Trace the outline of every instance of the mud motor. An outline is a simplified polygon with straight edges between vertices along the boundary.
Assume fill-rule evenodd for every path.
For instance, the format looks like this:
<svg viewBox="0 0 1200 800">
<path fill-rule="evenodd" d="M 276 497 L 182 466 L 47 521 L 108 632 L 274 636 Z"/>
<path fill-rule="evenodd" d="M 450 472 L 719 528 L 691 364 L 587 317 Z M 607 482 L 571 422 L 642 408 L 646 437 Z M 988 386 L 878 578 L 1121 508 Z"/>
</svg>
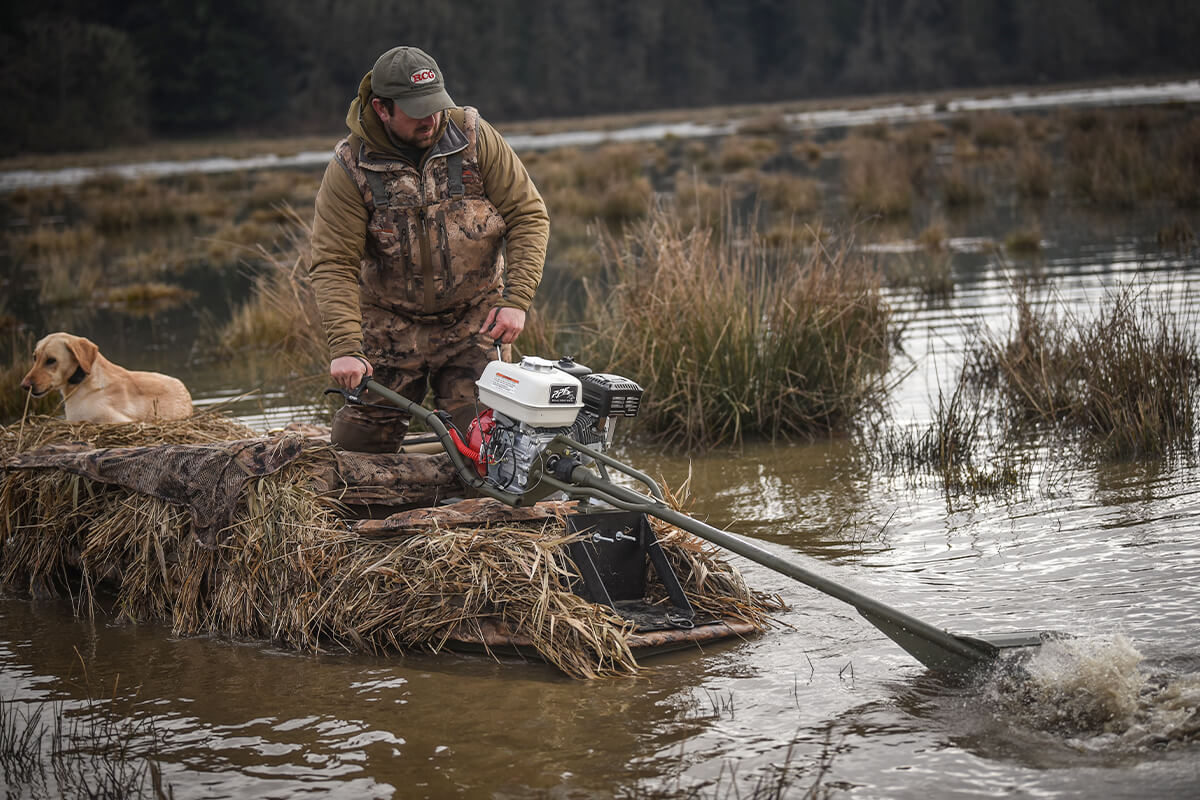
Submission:
<svg viewBox="0 0 1200 800">
<path fill-rule="evenodd" d="M 615 512 L 583 508 L 567 518 L 568 530 L 582 534 L 570 549 L 583 587 L 577 591 L 588 599 L 609 605 L 641 627 L 687 627 L 702 620 L 691 606 L 645 516 L 653 516 L 853 606 L 861 615 L 932 671 L 965 676 L 995 664 L 1003 651 L 1037 647 L 1046 639 L 1063 635 L 1049 631 L 1016 631 L 985 636 L 968 636 L 950 633 L 766 550 L 734 534 L 695 519 L 672 507 L 653 478 L 604 453 L 610 445 L 616 418 L 637 416 L 643 391 L 639 385 L 619 376 L 593 372 L 567 358 L 556 362 L 529 356 L 517 364 L 492 361 L 476 383 L 482 404 L 489 408 L 469 426 L 466 443 L 453 426 L 447 427 L 448 415 L 426 409 L 367 377 L 354 392 L 344 392 L 348 402 L 357 403 L 362 390 L 374 391 L 394 406 L 424 420 L 434 432 L 466 487 L 514 507 L 528 506 L 558 491 L 569 499 L 610 506 Z M 671 603 L 647 607 L 642 601 L 647 557 L 666 589 Z M 646 491 L 619 485 L 608 478 L 608 469 L 644 486 Z"/>
<path fill-rule="evenodd" d="M 465 444 L 452 433 L 457 448 L 491 488 L 524 499 L 545 495 L 557 482 L 553 474 L 587 464 L 603 470 L 618 417 L 636 417 L 644 390 L 636 383 L 619 375 L 596 373 L 566 357 L 555 361 L 527 355 L 518 364 L 491 361 L 476 384 L 481 404 L 487 407 L 469 426 Z M 692 627 L 698 618 L 642 511 L 591 509 L 566 516 L 567 530 L 585 536 L 566 545 L 577 572 L 573 590 L 590 601 L 606 604 L 643 631 Z M 648 558 L 671 602 L 658 605 L 645 604 Z"/>
<path fill-rule="evenodd" d="M 480 476 L 497 489 L 521 495 L 530 487 L 532 469 L 552 441 L 560 435 L 601 452 L 610 447 L 617 417 L 636 417 L 644 390 L 634 381 L 616 375 L 594 372 L 568 357 L 555 361 L 527 355 L 518 364 L 491 361 L 476 384 L 480 401 L 487 409 L 470 424 L 465 445 L 459 451 L 473 461 Z"/>
</svg>

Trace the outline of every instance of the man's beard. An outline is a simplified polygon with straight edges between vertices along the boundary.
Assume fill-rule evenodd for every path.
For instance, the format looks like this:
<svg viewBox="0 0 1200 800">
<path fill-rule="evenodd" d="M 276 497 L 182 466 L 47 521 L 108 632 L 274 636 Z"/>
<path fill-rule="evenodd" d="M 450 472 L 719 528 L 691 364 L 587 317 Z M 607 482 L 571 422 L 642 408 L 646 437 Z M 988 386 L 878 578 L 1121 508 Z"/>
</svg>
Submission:
<svg viewBox="0 0 1200 800">
<path fill-rule="evenodd" d="M 406 146 L 416 148 L 426 148 L 432 145 L 434 140 L 434 134 L 437 129 L 429 129 L 425 134 L 417 134 L 413 137 L 400 138 L 400 142 Z"/>
<path fill-rule="evenodd" d="M 415 131 L 409 136 L 400 136 L 394 131 L 389 131 L 393 139 L 398 143 L 407 147 L 423 149 L 430 147 L 434 143 L 438 129 L 440 128 L 440 119 L 438 124 L 432 126 L 420 128 Z"/>
</svg>

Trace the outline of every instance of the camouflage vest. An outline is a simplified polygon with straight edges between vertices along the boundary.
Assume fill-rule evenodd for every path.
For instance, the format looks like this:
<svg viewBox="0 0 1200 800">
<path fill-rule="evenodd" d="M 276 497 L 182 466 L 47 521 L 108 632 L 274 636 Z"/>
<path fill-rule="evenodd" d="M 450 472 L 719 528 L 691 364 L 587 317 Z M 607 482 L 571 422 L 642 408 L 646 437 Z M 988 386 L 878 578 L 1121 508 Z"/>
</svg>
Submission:
<svg viewBox="0 0 1200 800">
<path fill-rule="evenodd" d="M 485 195 L 476 146 L 478 111 L 466 106 L 461 130 L 450 118 L 443 135 L 417 167 L 400 158 L 388 159 L 367 151 L 365 144 L 355 136 L 340 141 L 334 155 L 359 188 L 368 212 L 367 238 L 359 276 L 361 303 L 413 318 L 454 316 L 469 307 L 500 299 L 503 268 L 502 248 L 506 225 L 495 207 Z"/>
</svg>

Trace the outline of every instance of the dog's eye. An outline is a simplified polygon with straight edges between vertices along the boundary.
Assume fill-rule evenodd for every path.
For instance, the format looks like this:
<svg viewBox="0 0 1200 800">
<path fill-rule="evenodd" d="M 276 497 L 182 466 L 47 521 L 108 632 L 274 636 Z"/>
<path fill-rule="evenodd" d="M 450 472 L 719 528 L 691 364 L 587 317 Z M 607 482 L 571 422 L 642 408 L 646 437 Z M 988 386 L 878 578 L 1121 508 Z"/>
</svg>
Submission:
<svg viewBox="0 0 1200 800">
<path fill-rule="evenodd" d="M 50 357 L 45 360 L 45 364 L 48 366 L 52 366 L 56 363 L 56 359 L 52 357 Z"/>
</svg>

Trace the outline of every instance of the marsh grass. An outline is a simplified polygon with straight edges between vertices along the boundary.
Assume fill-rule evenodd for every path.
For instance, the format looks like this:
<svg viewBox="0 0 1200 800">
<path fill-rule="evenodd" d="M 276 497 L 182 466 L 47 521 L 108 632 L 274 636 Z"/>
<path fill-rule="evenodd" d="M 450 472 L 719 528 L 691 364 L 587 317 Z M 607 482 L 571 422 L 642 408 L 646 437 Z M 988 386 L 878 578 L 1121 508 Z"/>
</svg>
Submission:
<svg viewBox="0 0 1200 800">
<path fill-rule="evenodd" d="M 1191 120 L 1174 140 L 1170 146 L 1169 157 L 1165 163 L 1171 168 L 1167 180 L 1168 191 L 1179 207 L 1195 208 L 1200 206 L 1200 121 Z"/>
<path fill-rule="evenodd" d="M 240 222 L 228 221 L 223 224 L 209 236 L 203 238 L 203 250 L 210 263 L 217 267 L 226 267 L 245 263 L 249 261 L 256 262 L 263 251 L 273 253 L 278 252 L 275 243 L 279 238 L 279 226 L 271 221 L 261 221 L 252 217 Z"/>
<path fill-rule="evenodd" d="M 735 761 L 723 763 L 716 778 L 697 783 L 686 782 L 683 775 L 690 763 L 681 750 L 676 757 L 661 758 L 656 766 L 661 775 L 654 785 L 640 779 L 616 794 L 622 800 L 782 800 L 789 797 L 798 800 L 821 800 L 836 796 L 836 788 L 826 781 L 840 746 L 834 744 L 832 734 L 827 730 L 819 753 L 813 754 L 808 763 L 802 761 L 800 755 L 801 743 L 798 738 L 791 741 L 778 760 L 748 776 L 740 775 Z M 710 694 L 709 699 L 714 715 L 734 714 L 734 696 L 714 699 Z"/>
<path fill-rule="evenodd" d="M 1161 247 L 1173 249 L 1180 252 L 1184 252 L 1195 246 L 1197 239 L 1195 232 L 1187 220 L 1181 217 L 1175 217 L 1169 222 L 1160 227 L 1156 235 L 1157 242 Z"/>
<path fill-rule="evenodd" d="M 787 173 L 759 174 L 755 182 L 757 197 L 768 208 L 789 216 L 794 215 L 807 216 L 817 211 L 823 203 L 823 195 L 820 183 L 815 178 Z"/>
<path fill-rule="evenodd" d="M 814 141 L 810 140 L 805 140 L 795 143 L 791 146 L 790 151 L 791 156 L 799 162 L 814 165 L 820 161 L 823 155 L 823 151 L 821 145 Z"/>
<path fill-rule="evenodd" d="M 948 127 L 940 122 L 932 120 L 920 120 L 908 124 L 900 131 L 899 138 L 903 149 L 907 152 L 916 154 L 931 153 L 940 141 L 947 139 L 951 135 Z"/>
<path fill-rule="evenodd" d="M 674 193 L 676 210 L 682 224 L 689 229 L 700 229 L 719 232 L 723 218 L 728 212 L 732 199 L 729 192 L 704 180 L 695 173 L 689 173 L 682 170 L 675 175 Z"/>
<path fill-rule="evenodd" d="M 724 138 L 718 148 L 716 159 L 717 168 L 724 173 L 730 173 L 749 168 L 758 168 L 769 158 L 778 152 L 779 146 L 775 140 L 763 137 L 746 137 L 737 136 Z"/>
<path fill-rule="evenodd" d="M 885 137 L 876 138 L 863 135 L 853 135 L 845 142 L 842 172 L 843 188 L 849 208 L 859 212 L 893 218 L 907 215 L 915 204 L 917 175 L 921 167 L 920 161 L 901 155 Z"/>
<path fill-rule="evenodd" d="M 84 224 L 77 227 L 49 223 L 13 237 L 12 256 L 24 272 L 33 274 L 39 301 L 47 306 L 58 306 L 87 301 L 104 278 L 103 259 L 105 248 L 104 237 L 90 225 Z"/>
<path fill-rule="evenodd" d="M 1012 231 L 1005 237 L 1004 246 L 1006 252 L 1014 256 L 1027 257 L 1034 256 L 1042 251 L 1042 239 L 1040 227 L 1034 226 Z"/>
<path fill-rule="evenodd" d="M 916 237 L 916 241 L 927 253 L 940 253 L 948 251 L 949 234 L 944 220 L 936 219 L 926 225 Z"/>
<path fill-rule="evenodd" d="M 106 304 L 119 307 L 136 314 L 154 314 L 177 306 L 194 298 L 195 293 L 177 285 L 154 281 L 121 285 L 103 291 L 103 299 Z"/>
<path fill-rule="evenodd" d="M 109 703 L 94 700 L 90 695 L 80 708 L 71 708 L 64 702 L 33 704 L 0 698 L 0 782 L 11 788 L 8 797 L 22 797 L 37 800 L 56 798 L 103 798 L 117 800 L 148 797 L 165 798 L 174 796 L 173 787 L 163 781 L 156 754 L 161 738 L 150 722 L 115 715 Z M 11 792 L 21 786 L 20 794 Z"/>
<path fill-rule="evenodd" d="M 46 414 L 53 412 L 61 404 L 61 398 L 56 391 L 41 398 L 34 398 L 20 387 L 20 381 L 32 365 L 32 355 L 36 340 L 34 336 L 14 325 L 0 332 L 0 423 L 20 418 L 23 413 Z"/>
<path fill-rule="evenodd" d="M 325 375 L 328 365 L 328 348 L 323 326 L 307 270 L 307 245 L 311 232 L 308 223 L 293 212 L 289 215 L 290 225 L 285 234 L 292 246 L 280 254 L 259 246 L 258 255 L 265 267 L 256 275 L 250 297 L 234 311 L 231 317 L 213 336 L 216 355 L 224 357 L 243 356 L 247 354 L 270 355 L 280 374 Z"/>
<path fill-rule="evenodd" d="M 80 259 L 96 252 L 103 244 L 103 238 L 91 224 L 84 223 L 76 226 L 64 226 L 60 224 L 37 225 L 26 232 L 15 235 L 12 239 L 12 248 L 15 255 L 21 260 L 34 260 L 46 257 L 58 257 L 66 259 Z"/>
<path fill-rule="evenodd" d="M 565 148 L 529 154 L 526 158 L 527 169 L 549 201 L 558 190 L 575 189 L 585 192 L 595 192 L 617 183 L 644 176 L 648 168 L 656 165 L 662 152 L 659 147 L 652 145 L 645 147 L 628 143 L 609 143 L 586 149 L 576 148 Z"/>
<path fill-rule="evenodd" d="M 543 195 L 550 215 L 552 230 L 547 260 L 551 263 L 563 265 L 583 276 L 590 274 L 597 265 L 595 255 L 595 240 L 590 231 L 594 225 L 618 229 L 628 222 L 644 217 L 654 193 L 650 176 L 658 169 L 665 152 L 660 147 L 618 143 L 585 150 L 570 148 L 528 154 L 526 160 L 527 168 Z"/>
<path fill-rule="evenodd" d="M 960 209 L 980 204 L 987 198 L 987 185 L 979 171 L 963 164 L 959 163 L 942 172 L 939 178 L 939 186 L 947 208 Z"/>
<path fill-rule="evenodd" d="M 163 244 L 148 244 L 144 248 L 128 251 L 114 261 L 112 279 L 124 278 L 131 281 L 153 283 L 159 282 L 152 279 L 167 275 L 180 273 L 195 263 L 195 255 L 178 246 L 170 247 Z"/>
<path fill-rule="evenodd" d="M 247 187 L 243 205 L 244 209 L 252 211 L 260 210 L 275 211 L 290 207 L 297 207 L 306 210 L 312 206 L 320 183 L 320 174 L 309 171 L 283 170 L 273 170 L 256 173 L 255 178 Z"/>
<path fill-rule="evenodd" d="M 1125 132 L 1106 124 L 1098 127 L 1074 132 L 1067 140 L 1067 150 L 1069 161 L 1068 186 L 1075 194 L 1096 205 L 1117 208 L 1129 208 L 1135 206 L 1155 182 L 1154 162 L 1141 141 Z"/>
<path fill-rule="evenodd" d="M 126 179 L 110 173 L 89 178 L 73 189 L 59 188 L 17 190 L 7 198 L 10 213 L 23 213 L 31 231 L 22 250 L 30 256 L 49 249 L 76 252 L 103 244 L 111 245 L 133 231 L 142 234 L 162 229 L 209 233 L 223 225 L 233 226 L 258 214 L 261 220 L 278 220 L 281 207 L 294 206 L 306 211 L 311 207 L 320 176 L 305 170 L 262 170 L 211 175 L 199 174 L 160 178 Z M 60 229 L 60 237 L 81 237 L 77 242 L 53 241 L 52 229 Z"/>
<path fill-rule="evenodd" d="M 1016 165 L 1015 184 L 1018 194 L 1025 198 L 1036 200 L 1044 199 L 1050 196 L 1054 183 L 1054 168 L 1052 160 L 1043 152 L 1026 144 L 1020 148 L 1017 154 Z"/>
<path fill-rule="evenodd" d="M 186 292 L 162 277 L 194 266 L 219 270 L 262 263 L 281 252 L 280 227 L 290 224 L 291 209 L 278 206 L 282 198 L 304 197 L 317 180 L 310 171 L 267 172 L 227 176 L 185 176 L 180 178 L 127 180 L 114 174 L 101 174 L 71 188 L 17 190 L 3 199 L 6 221 L 18 230 L 6 236 L 7 256 L 13 266 L 13 287 L 35 291 L 39 304 L 61 316 L 102 306 L 133 315 L 155 314 L 188 300 Z"/>
<path fill-rule="evenodd" d="M 969 121 L 972 138 L 977 146 L 983 149 L 1006 149 L 1018 146 L 1024 138 L 1025 127 L 1019 116 L 1009 113 L 985 112 L 970 116 Z"/>
<path fill-rule="evenodd" d="M 620 374 L 636 375 L 646 391 L 638 426 L 656 440 L 692 450 L 738 444 L 748 437 L 811 436 L 842 428 L 884 392 L 882 373 L 888 361 L 891 312 L 881 297 L 880 276 L 845 243 L 835 249 L 822 247 L 776 251 L 767 246 L 752 224 L 727 221 L 721 242 L 710 231 L 685 225 L 686 211 L 659 207 L 644 224 L 606 242 L 607 282 L 596 290 L 589 305 L 595 315 L 595 335 L 586 357 Z"/>
<path fill-rule="evenodd" d="M 124 233 L 137 229 L 172 227 L 195 221 L 193 213 L 184 201 L 184 196 L 170 185 L 158 181 L 138 180 L 97 193 L 88 202 L 89 216 L 97 230 L 106 235 Z"/>
<path fill-rule="evenodd" d="M 875 468 L 890 474 L 902 473 L 912 478 L 927 474 L 938 478 L 947 496 L 1007 495 L 1028 484 L 1031 468 L 1019 448 L 992 429 L 994 409 L 981 393 L 974 391 L 964 369 L 949 397 L 939 388 L 934 415 L 928 426 L 922 429 L 908 427 L 870 428 L 867 444 Z"/>
<path fill-rule="evenodd" d="M 1072 433 L 1104 457 L 1162 456 L 1193 445 L 1196 439 L 1196 401 L 1200 380 L 1200 350 L 1192 321 L 1178 318 L 1171 301 L 1171 291 L 1152 297 L 1147 283 L 1130 283 L 1108 290 L 1091 318 L 1059 310 L 1051 297 L 1034 298 L 1032 289 L 1023 283 L 1014 289 L 1017 318 L 1008 337 L 984 337 L 969 355 L 970 377 L 977 385 L 999 391 L 1000 406 L 1016 423 Z"/>
<path fill-rule="evenodd" d="M 39 303 L 49 306 L 85 305 L 90 301 L 103 280 L 103 270 L 100 264 L 93 262 L 78 262 L 60 257 L 50 257 L 42 260 L 37 274 Z"/>
<path fill-rule="evenodd" d="M 36 227 L 48 220 L 63 220 L 73 213 L 75 204 L 69 191 L 62 187 L 19 187 L 0 197 L 0 208 L 11 222 Z"/>
<path fill-rule="evenodd" d="M 928 247 L 919 252 L 903 253 L 880 259 L 881 270 L 889 286 L 897 288 L 915 289 L 929 302 L 943 302 L 954 295 L 956 287 L 951 256 L 947 250 Z"/>
<path fill-rule="evenodd" d="M 764 243 L 772 249 L 785 250 L 802 250 L 816 246 L 823 246 L 832 242 L 835 237 L 830 229 L 819 218 L 807 223 L 793 217 L 788 219 L 778 219 L 769 225 L 763 234 Z"/>
<path fill-rule="evenodd" d="M 579 337 L 577 327 L 569 325 L 564 321 L 568 316 L 566 310 L 562 306 L 549 303 L 542 303 L 530 309 L 527 314 L 525 326 L 514 345 L 514 356 L 533 355 L 543 357 L 575 356 L 579 351 Z"/>
<path fill-rule="evenodd" d="M 1181 206 L 1192 207 L 1200 200 L 1200 129 L 1195 120 L 1169 109 L 1149 110 L 1121 109 L 1106 114 L 1081 112 L 1067 119 L 1065 138 L 1067 189 L 1084 201 L 1103 208 L 1130 208 L 1149 200 L 1166 197 Z"/>
</svg>

